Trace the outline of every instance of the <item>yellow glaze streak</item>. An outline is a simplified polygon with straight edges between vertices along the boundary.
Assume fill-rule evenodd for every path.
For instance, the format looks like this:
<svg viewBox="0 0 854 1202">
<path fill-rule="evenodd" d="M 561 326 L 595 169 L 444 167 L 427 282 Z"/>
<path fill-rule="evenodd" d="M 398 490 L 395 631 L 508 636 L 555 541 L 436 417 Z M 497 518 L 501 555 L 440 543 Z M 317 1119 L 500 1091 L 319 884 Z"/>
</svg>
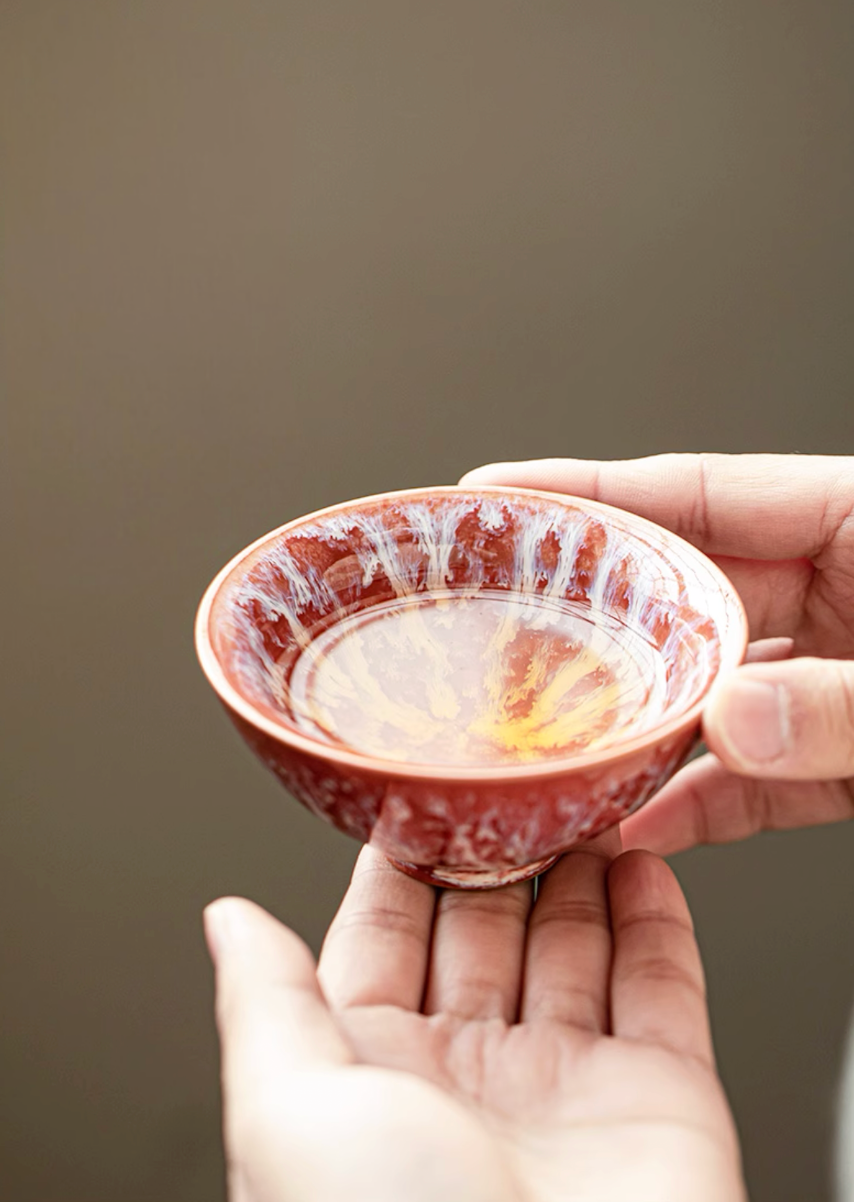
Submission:
<svg viewBox="0 0 854 1202">
<path fill-rule="evenodd" d="M 367 754 L 403 761 L 442 764 L 526 762 L 592 746 L 636 721 L 656 670 L 649 644 L 617 623 L 578 606 L 505 593 L 426 593 L 381 605 L 346 618 L 317 638 L 298 660 L 290 682 L 290 697 L 298 721 L 305 727 Z"/>
</svg>

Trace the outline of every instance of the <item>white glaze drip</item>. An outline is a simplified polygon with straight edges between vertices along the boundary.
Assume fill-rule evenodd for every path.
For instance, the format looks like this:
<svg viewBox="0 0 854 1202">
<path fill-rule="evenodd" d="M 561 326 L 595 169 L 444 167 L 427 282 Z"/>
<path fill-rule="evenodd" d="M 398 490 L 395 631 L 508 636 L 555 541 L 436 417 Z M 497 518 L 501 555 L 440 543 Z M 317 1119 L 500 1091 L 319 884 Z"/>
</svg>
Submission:
<svg viewBox="0 0 854 1202">
<path fill-rule="evenodd" d="M 717 644 L 692 628 L 683 616 L 693 597 L 698 613 L 707 624 L 710 606 L 719 628 L 727 619 L 725 603 L 716 589 L 706 589 L 701 568 L 669 562 L 652 541 L 647 548 L 602 521 L 570 506 L 560 511 L 533 498 L 480 496 L 463 492 L 430 500 L 418 499 L 335 514 L 293 528 L 281 542 L 270 543 L 231 593 L 230 611 L 236 638 L 232 664 L 249 694 L 267 698 L 277 710 L 300 710 L 287 686 L 283 657 L 289 645 L 311 661 L 314 623 L 335 617 L 342 587 L 354 601 L 383 579 L 382 595 L 402 601 L 423 590 L 438 594 L 449 586 L 461 522 L 466 519 L 465 582 L 456 586 L 464 597 L 476 595 L 486 582 L 519 597 L 535 594 L 547 602 L 527 622 L 528 628 L 546 630 L 558 620 L 560 600 L 578 589 L 578 555 L 590 541 L 592 523 L 597 527 L 598 558 L 586 596 L 594 626 L 596 612 L 610 613 L 635 632 L 645 632 L 652 648 L 652 632 L 662 619 L 672 621 L 664 646 L 654 652 L 665 666 L 680 662 L 680 679 L 668 681 L 664 672 L 650 683 L 657 712 L 681 704 L 713 670 Z M 511 643 L 523 608 L 508 597 L 505 619 L 494 635 L 493 653 L 500 657 Z M 481 555 L 481 548 L 494 547 L 513 521 L 512 555 Z M 588 649 L 595 658 L 608 650 L 604 629 L 592 633 Z M 330 550 L 338 555 L 331 568 L 317 569 L 310 547 L 325 549 L 319 560 L 328 563 Z M 416 610 L 411 619 L 410 638 L 423 638 Z M 450 707 L 438 677 L 434 704 Z M 481 534 L 470 537 L 474 517 Z"/>
</svg>

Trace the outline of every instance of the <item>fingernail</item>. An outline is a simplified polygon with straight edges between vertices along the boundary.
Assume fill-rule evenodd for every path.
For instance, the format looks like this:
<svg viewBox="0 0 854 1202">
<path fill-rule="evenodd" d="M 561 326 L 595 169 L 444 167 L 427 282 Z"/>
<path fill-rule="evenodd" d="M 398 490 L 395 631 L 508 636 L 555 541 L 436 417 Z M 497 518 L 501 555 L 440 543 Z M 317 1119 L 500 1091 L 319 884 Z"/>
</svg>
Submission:
<svg viewBox="0 0 854 1202">
<path fill-rule="evenodd" d="M 784 686 L 742 677 L 729 683 L 716 705 L 715 724 L 716 730 L 735 757 L 746 765 L 767 765 L 782 758 L 789 751 L 791 730 L 788 693 Z"/>
</svg>

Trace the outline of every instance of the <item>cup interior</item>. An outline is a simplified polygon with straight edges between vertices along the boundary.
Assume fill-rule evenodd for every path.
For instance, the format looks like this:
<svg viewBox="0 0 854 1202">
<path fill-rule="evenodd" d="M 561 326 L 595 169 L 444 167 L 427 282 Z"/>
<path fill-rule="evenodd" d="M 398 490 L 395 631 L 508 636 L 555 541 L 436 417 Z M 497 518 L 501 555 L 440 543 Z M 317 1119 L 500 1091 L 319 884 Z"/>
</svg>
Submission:
<svg viewBox="0 0 854 1202">
<path fill-rule="evenodd" d="M 224 689 L 276 727 L 283 739 L 379 761 L 448 769 L 518 769 L 621 747 L 677 722 L 700 703 L 720 669 L 740 662 L 747 639 L 743 607 L 725 576 L 695 548 L 645 520 L 592 502 L 522 490 L 446 488 L 388 495 L 340 506 L 289 524 L 240 555 L 213 587 L 206 632 Z"/>
</svg>

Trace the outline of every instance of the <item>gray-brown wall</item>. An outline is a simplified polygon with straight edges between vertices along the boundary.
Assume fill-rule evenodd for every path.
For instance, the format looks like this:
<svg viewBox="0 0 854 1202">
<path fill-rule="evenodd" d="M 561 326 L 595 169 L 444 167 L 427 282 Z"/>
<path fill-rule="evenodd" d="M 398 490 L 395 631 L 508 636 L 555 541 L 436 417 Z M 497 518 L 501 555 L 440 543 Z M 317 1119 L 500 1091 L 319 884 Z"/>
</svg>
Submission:
<svg viewBox="0 0 854 1202">
<path fill-rule="evenodd" d="M 679 449 L 851 452 L 853 431 L 854 6 L 847 0 L 590 0 L 274 1 L 170 0 L 0 0 L 4 425 L 2 470 L 4 693 L 0 875 L 0 1193 L 11 1202 L 206 1202 L 221 1196 L 216 1053 L 199 911 L 212 896 L 232 890 L 256 897 L 317 944 L 345 883 L 356 847 L 301 812 L 238 744 L 195 665 L 191 644 L 192 615 L 203 586 L 229 555 L 266 530 L 316 506 L 388 488 L 450 481 L 479 461 L 551 454 L 616 457 Z M 854 826 L 783 835 L 678 859 L 706 955 L 720 1059 L 743 1135 L 754 1202 L 826 1200 L 833 1085 L 854 978 Z"/>
</svg>

